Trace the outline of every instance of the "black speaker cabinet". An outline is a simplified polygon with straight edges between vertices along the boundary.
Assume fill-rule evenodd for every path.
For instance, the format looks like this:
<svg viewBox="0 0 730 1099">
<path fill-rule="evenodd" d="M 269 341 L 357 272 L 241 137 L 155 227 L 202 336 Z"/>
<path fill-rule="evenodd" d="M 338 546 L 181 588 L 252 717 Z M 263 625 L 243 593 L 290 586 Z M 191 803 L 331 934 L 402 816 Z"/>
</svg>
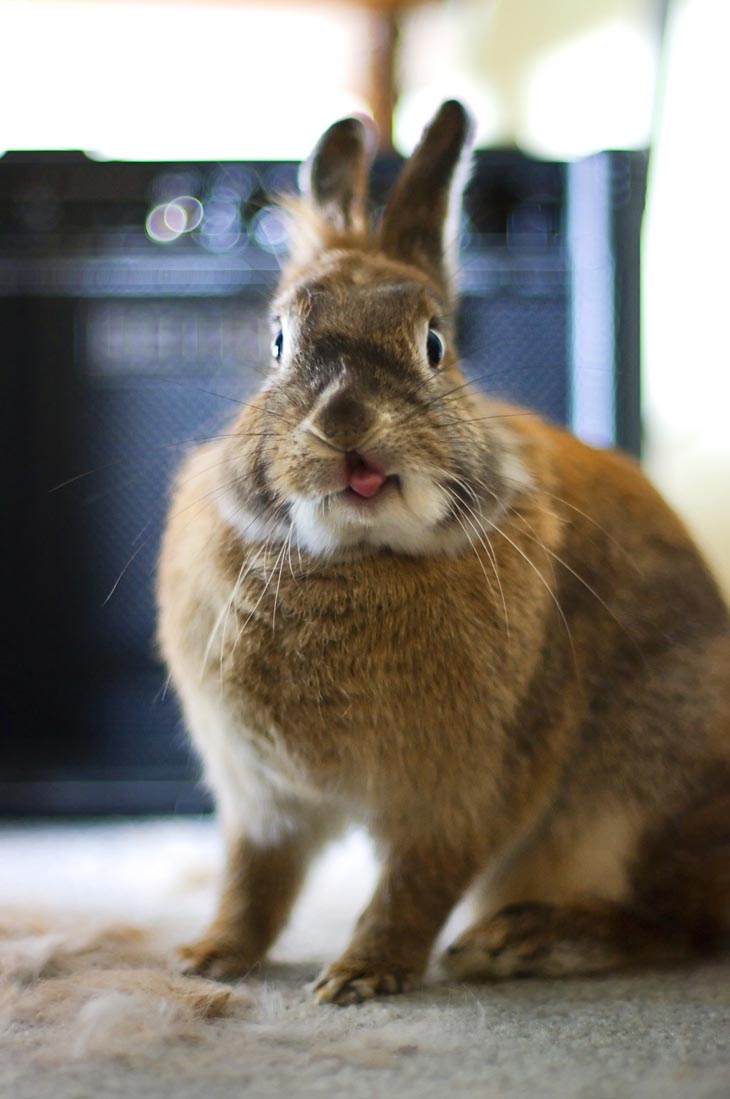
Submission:
<svg viewBox="0 0 730 1099">
<path fill-rule="evenodd" d="M 165 674 L 154 652 L 153 572 L 171 472 L 190 443 L 215 433 L 256 386 L 269 358 L 266 300 L 277 276 L 283 238 L 271 196 L 294 187 L 294 164 L 139 164 L 90 162 L 82 154 L 9 154 L 0 160 L 0 322 L 1 328 L 0 443 L 3 514 L 0 812 L 7 814 L 197 811 L 207 804 L 174 698 L 165 691 Z M 639 241 L 647 165 L 644 154 L 606 153 L 572 164 L 536 162 L 510 150 L 479 153 L 464 216 L 460 341 L 468 374 L 487 389 L 523 402 L 594 442 L 639 451 Z M 383 159 L 373 169 L 374 202 L 381 204 L 398 162 Z"/>
</svg>

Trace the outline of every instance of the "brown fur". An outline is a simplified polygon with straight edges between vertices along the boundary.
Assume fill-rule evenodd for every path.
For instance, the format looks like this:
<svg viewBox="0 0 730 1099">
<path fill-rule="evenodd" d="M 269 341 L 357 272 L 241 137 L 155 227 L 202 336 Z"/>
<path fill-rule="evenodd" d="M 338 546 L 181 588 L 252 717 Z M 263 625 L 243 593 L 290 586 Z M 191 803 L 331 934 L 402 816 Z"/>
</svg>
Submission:
<svg viewBox="0 0 730 1099">
<path fill-rule="evenodd" d="M 686 954 L 722 937 L 729 921 L 730 628 L 727 609 L 683 526 L 629 458 L 589 448 L 538 418 L 479 396 L 463 383 L 453 346 L 453 307 L 446 263 L 433 262 L 469 126 L 457 141 L 443 139 L 457 111 L 453 103 L 438 114 L 413 157 L 379 235 L 343 234 L 342 225 L 365 223 L 351 208 L 360 186 L 320 162 L 342 143 L 322 139 L 308 178 L 327 180 L 326 205 L 304 196 L 322 251 L 314 259 L 310 242 L 294 255 L 274 304 L 275 330 L 284 325 L 284 360 L 256 401 L 241 411 L 227 437 L 195 451 L 182 469 L 173 496 L 159 570 L 160 641 L 218 803 L 229 846 L 229 866 L 219 914 L 207 934 L 184 953 L 196 973 L 245 972 L 263 956 L 285 921 L 311 855 L 350 820 L 365 822 L 382 850 L 382 878 L 349 948 L 318 982 L 318 999 L 343 1003 L 406 987 L 421 974 L 434 939 L 452 907 L 472 884 L 481 880 L 481 915 L 445 958 L 456 976 L 583 972 Z M 398 477 L 375 505 L 344 506 L 351 455 Z M 424 358 L 428 326 L 441 332 L 447 353 L 436 371 Z M 342 217 L 333 219 L 333 185 L 342 187 Z M 348 143 L 354 173 L 363 169 Z"/>
</svg>

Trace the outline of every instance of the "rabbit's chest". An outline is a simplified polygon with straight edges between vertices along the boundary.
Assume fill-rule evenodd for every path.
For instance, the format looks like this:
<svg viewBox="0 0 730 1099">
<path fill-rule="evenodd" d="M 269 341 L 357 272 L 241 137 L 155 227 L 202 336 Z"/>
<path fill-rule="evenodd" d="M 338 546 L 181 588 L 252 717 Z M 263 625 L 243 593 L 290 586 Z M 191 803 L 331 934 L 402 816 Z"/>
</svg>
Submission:
<svg viewBox="0 0 730 1099">
<path fill-rule="evenodd" d="M 446 587 L 426 605 L 417 585 L 393 581 L 374 591 L 374 585 L 361 582 L 356 575 L 302 579 L 290 576 L 252 578 L 241 585 L 234 602 L 219 624 L 219 636 L 210 650 L 226 692 L 243 712 L 245 726 L 255 734 L 272 734 L 298 757 L 320 772 L 358 764 L 360 752 L 382 733 L 394 741 L 429 735 L 429 728 L 441 729 L 463 709 L 465 699 L 474 697 L 476 681 L 482 673 L 487 630 L 481 644 L 482 668 L 478 668 L 473 645 L 459 625 L 452 593 Z"/>
<path fill-rule="evenodd" d="M 276 589 L 261 590 L 255 583 L 242 593 L 234 615 L 230 619 L 223 649 L 232 680 L 242 691 L 269 698 L 271 706 L 284 697 L 300 711 L 309 702 L 335 708 L 339 701 L 372 694 L 389 683 L 398 683 L 421 662 L 419 658 L 424 639 L 417 609 L 395 593 L 377 600 L 354 585 L 347 587 L 334 584 L 329 592 L 322 583 L 298 589 L 291 577 Z"/>
</svg>

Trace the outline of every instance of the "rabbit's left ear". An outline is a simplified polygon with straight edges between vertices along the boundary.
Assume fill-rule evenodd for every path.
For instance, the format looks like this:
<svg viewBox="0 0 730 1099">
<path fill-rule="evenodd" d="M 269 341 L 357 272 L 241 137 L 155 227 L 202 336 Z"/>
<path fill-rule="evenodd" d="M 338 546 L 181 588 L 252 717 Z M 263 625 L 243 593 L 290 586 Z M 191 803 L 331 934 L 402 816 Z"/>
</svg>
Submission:
<svg viewBox="0 0 730 1099">
<path fill-rule="evenodd" d="M 300 191 L 313 213 L 338 233 L 362 233 L 366 226 L 366 204 L 368 171 L 376 148 L 375 126 L 366 116 L 346 118 L 334 123 L 322 136 L 307 160 L 303 162 L 299 174 Z"/>
<path fill-rule="evenodd" d="M 418 146 L 406 162 L 386 207 L 381 227 L 380 246 L 387 254 L 415 265 L 436 277 L 448 288 L 458 243 L 458 227 L 462 194 L 469 175 L 474 128 L 472 117 L 460 102 L 452 100 L 444 103 L 425 131 Z"/>
</svg>

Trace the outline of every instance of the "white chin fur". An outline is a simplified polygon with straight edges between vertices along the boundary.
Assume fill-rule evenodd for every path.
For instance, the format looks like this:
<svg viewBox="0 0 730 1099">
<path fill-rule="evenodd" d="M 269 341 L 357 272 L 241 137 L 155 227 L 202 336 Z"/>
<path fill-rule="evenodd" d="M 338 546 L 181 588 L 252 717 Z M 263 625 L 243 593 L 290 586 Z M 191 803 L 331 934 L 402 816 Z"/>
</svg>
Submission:
<svg viewBox="0 0 730 1099">
<path fill-rule="evenodd" d="M 291 504 L 291 516 L 295 529 L 295 537 L 301 547 L 316 555 L 330 555 L 344 549 L 357 546 L 386 549 L 413 555 L 454 552 L 461 548 L 465 540 L 462 530 L 437 526 L 448 512 L 448 497 L 428 477 L 412 474 L 405 478 L 402 490 L 389 492 L 387 498 L 369 505 L 353 506 L 345 499 L 329 498 L 326 502 L 298 496 Z"/>
</svg>

